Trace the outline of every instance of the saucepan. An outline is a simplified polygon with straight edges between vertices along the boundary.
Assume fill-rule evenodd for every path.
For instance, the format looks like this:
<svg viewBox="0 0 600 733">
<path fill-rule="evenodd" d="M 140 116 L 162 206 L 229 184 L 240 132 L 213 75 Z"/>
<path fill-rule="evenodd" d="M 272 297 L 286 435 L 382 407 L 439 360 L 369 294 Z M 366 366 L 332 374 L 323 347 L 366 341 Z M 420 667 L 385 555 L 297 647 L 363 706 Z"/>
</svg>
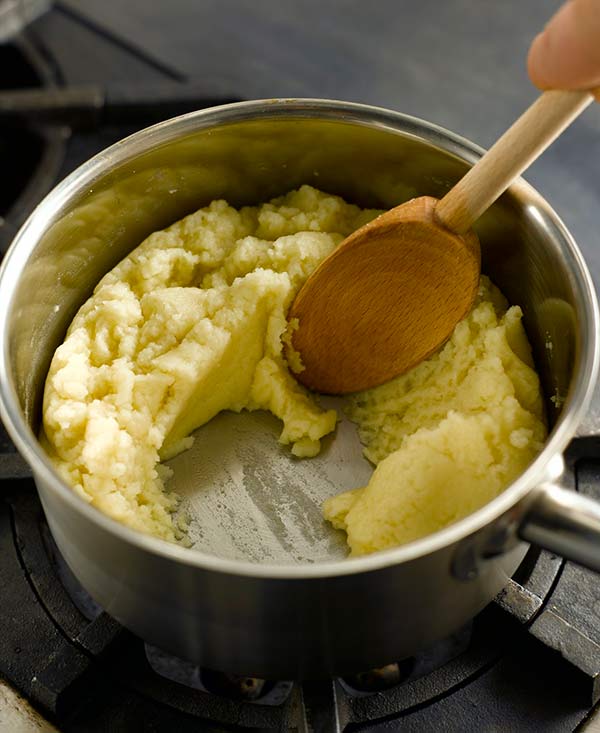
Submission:
<svg viewBox="0 0 600 733">
<path fill-rule="evenodd" d="M 369 669 L 405 657 L 458 629 L 494 598 L 520 564 L 531 541 L 600 571 L 600 509 L 594 502 L 560 486 L 564 451 L 583 419 L 595 383 L 598 364 L 598 307 L 589 273 L 574 240 L 548 203 L 525 182 L 519 181 L 482 217 L 477 226 L 483 249 L 483 269 L 513 303 L 520 304 L 546 397 L 550 433 L 542 453 L 501 495 L 475 513 L 437 533 L 401 547 L 363 557 L 346 558 L 342 538 L 320 519 L 318 508 L 322 495 L 360 485 L 367 467 L 349 425 L 343 423 L 321 459 L 293 459 L 276 445 L 276 429 L 268 416 L 224 414 L 205 426 L 197 439 L 198 451 L 175 458 L 175 485 L 196 520 L 191 548 L 168 543 L 124 527 L 81 500 L 59 477 L 38 443 L 44 378 L 52 355 L 77 309 L 90 294 L 97 281 L 147 235 L 219 197 L 237 206 L 262 202 L 306 183 L 363 206 L 387 208 L 421 194 L 440 196 L 482 155 L 478 146 L 435 125 L 385 109 L 327 100 L 266 100 L 227 105 L 168 120 L 121 141 L 81 166 L 44 199 L 21 229 L 4 260 L 0 276 L 0 404 L 6 428 L 32 470 L 51 532 L 64 558 L 84 588 L 117 620 L 147 641 L 177 655 L 212 668 L 272 679 L 320 677 Z"/>
</svg>

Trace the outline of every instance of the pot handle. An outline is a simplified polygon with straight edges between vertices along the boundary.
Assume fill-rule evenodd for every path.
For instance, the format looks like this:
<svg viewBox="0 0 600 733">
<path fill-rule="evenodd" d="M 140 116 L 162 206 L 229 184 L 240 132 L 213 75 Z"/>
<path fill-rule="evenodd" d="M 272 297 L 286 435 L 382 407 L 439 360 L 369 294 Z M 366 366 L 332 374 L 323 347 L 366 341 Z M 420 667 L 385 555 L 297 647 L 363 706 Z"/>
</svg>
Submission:
<svg viewBox="0 0 600 733">
<path fill-rule="evenodd" d="M 595 571 L 600 572 L 600 503 L 575 492 L 551 483 L 546 483 L 539 486 L 536 496 L 528 508 L 527 513 L 518 530 L 521 539 L 551 551 Z"/>
</svg>

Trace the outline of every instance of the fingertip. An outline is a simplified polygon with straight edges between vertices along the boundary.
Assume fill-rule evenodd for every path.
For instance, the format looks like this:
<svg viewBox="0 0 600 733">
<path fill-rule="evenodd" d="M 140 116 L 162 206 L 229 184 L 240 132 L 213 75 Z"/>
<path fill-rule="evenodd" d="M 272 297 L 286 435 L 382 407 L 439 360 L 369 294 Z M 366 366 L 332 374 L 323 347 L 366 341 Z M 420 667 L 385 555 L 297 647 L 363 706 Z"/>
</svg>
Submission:
<svg viewBox="0 0 600 733">
<path fill-rule="evenodd" d="M 548 56 L 547 51 L 547 34 L 544 30 L 535 37 L 530 47 L 527 59 L 527 68 L 528 74 L 533 84 L 539 88 L 544 89 L 548 87 L 546 76 L 546 65 L 545 60 Z"/>
<path fill-rule="evenodd" d="M 564 4 L 550 20 L 543 32 L 536 37 L 531 45 L 528 57 L 528 72 L 533 83 L 543 89 L 553 88 L 576 89 L 597 87 L 600 82 L 600 24 L 599 0 L 571 0 Z"/>
</svg>

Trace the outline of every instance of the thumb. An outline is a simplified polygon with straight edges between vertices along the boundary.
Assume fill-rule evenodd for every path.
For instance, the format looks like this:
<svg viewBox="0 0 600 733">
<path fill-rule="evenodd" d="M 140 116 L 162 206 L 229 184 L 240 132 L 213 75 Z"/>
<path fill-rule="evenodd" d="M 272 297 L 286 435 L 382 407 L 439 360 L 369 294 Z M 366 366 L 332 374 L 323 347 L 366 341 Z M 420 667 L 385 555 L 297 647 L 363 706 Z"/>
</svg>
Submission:
<svg viewBox="0 0 600 733">
<path fill-rule="evenodd" d="M 600 87 L 600 0 L 569 0 L 552 18 L 543 32 L 536 37 L 531 46 L 528 58 L 528 72 L 533 83 L 540 88 L 585 89 Z"/>
</svg>

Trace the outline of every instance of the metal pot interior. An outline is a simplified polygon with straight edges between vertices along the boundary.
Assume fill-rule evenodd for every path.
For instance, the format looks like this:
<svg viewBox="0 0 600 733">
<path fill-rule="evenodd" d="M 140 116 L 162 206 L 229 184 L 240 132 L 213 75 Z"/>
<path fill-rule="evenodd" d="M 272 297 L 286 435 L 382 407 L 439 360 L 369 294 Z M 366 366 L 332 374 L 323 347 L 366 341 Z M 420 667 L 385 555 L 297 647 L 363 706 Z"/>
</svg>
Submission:
<svg viewBox="0 0 600 733">
<path fill-rule="evenodd" d="M 237 105 L 164 123 L 111 148 L 73 174 L 39 209 L 13 256 L 22 259 L 21 273 L 7 308 L 9 358 L 17 394 L 29 425 L 37 434 L 45 374 L 52 355 L 73 316 L 102 276 L 148 235 L 219 197 L 234 205 L 257 204 L 307 183 L 362 206 L 388 208 L 421 194 L 441 196 L 461 177 L 479 153 L 468 143 L 417 120 L 366 108 L 320 103 L 266 105 Z M 175 459 L 175 488 L 186 496 L 185 506 L 197 517 L 196 549 L 226 557 L 287 564 L 340 558 L 345 555 L 343 538 L 320 521 L 319 502 L 333 492 L 359 485 L 371 471 L 349 426 L 340 428 L 349 436 L 327 447 L 325 458 L 302 463 L 283 455 L 276 443 L 276 427 L 268 417 L 223 415 L 204 428 L 193 452 Z M 570 405 L 569 389 L 592 370 L 584 329 L 590 329 L 590 304 L 585 269 L 570 246 L 568 235 L 547 204 L 529 187 L 518 183 L 479 220 L 476 229 L 482 243 L 483 269 L 513 303 L 520 304 L 547 400 L 549 423 L 556 425 L 562 404 Z M 213 455 L 213 464 L 222 464 L 241 431 L 254 453 L 235 458 L 260 467 L 267 459 L 270 434 L 280 470 L 272 488 L 265 474 L 258 477 L 264 504 L 251 498 L 248 505 L 267 513 L 274 551 L 259 550 L 250 533 L 240 543 L 235 521 L 221 523 L 231 531 L 210 533 L 214 515 L 235 516 L 248 511 L 234 493 L 226 491 L 227 476 L 202 468 Z M 299 490 L 304 497 L 287 515 L 283 508 Z"/>
</svg>

